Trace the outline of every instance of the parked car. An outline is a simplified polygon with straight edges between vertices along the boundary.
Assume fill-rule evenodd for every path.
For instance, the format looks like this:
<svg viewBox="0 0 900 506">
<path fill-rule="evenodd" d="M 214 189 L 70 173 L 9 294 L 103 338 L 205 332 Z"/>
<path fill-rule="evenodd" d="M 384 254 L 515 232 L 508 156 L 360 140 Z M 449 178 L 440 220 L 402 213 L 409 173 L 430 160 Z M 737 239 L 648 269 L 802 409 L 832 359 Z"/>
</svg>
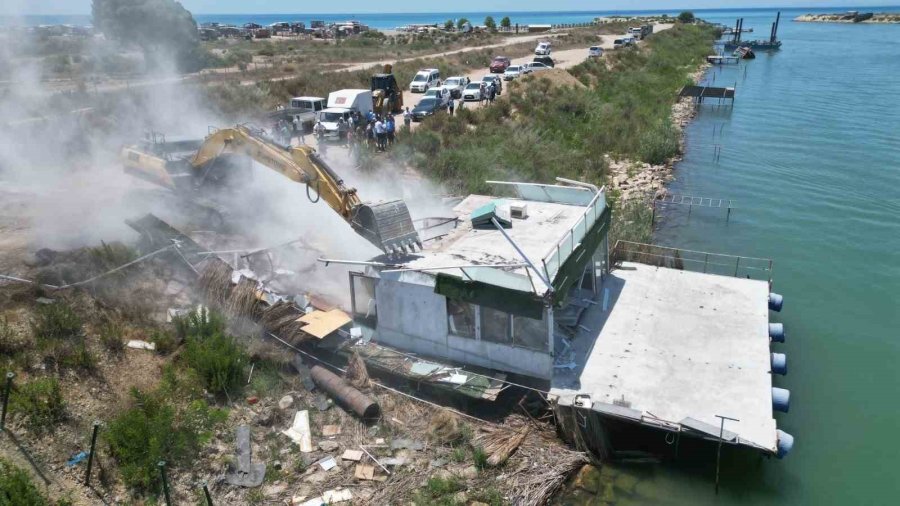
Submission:
<svg viewBox="0 0 900 506">
<path fill-rule="evenodd" d="M 439 99 L 431 97 L 424 97 L 419 102 L 411 112 L 412 120 L 417 122 L 421 121 L 427 117 L 437 114 L 442 108 Z"/>
<path fill-rule="evenodd" d="M 530 72 L 534 72 L 546 70 L 550 70 L 552 68 L 540 62 L 530 62 L 523 65 L 523 67 L 528 69 Z"/>
<path fill-rule="evenodd" d="M 455 76 L 449 78 L 444 81 L 443 86 L 449 89 L 453 98 L 459 99 L 462 95 L 464 88 L 469 84 L 470 80 L 469 77 Z"/>
<path fill-rule="evenodd" d="M 497 95 L 501 95 L 503 86 L 502 79 L 498 76 L 491 74 L 483 76 L 482 81 L 487 86 L 493 85 L 495 87 Z"/>
<path fill-rule="evenodd" d="M 550 41 L 539 42 L 535 49 L 534 54 L 538 56 L 543 56 L 550 55 L 552 48 Z"/>
<path fill-rule="evenodd" d="M 463 92 L 463 101 L 480 101 L 482 96 L 484 92 L 485 84 L 482 82 L 470 82 L 466 87 Z"/>
<path fill-rule="evenodd" d="M 507 68 L 511 65 L 511 61 L 508 57 L 500 56 L 496 56 L 490 64 L 489 68 L 491 73 L 504 73 Z"/>
<path fill-rule="evenodd" d="M 549 56 L 535 56 L 533 59 L 534 62 L 538 62 L 542 63 L 548 67 L 553 68 L 555 67 L 555 63 L 551 57 Z"/>
<path fill-rule="evenodd" d="M 618 49 L 626 47 L 627 44 L 625 40 L 626 39 L 620 38 L 619 39 L 615 39 L 613 43 L 613 49 Z"/>
<path fill-rule="evenodd" d="M 514 65 L 507 68 L 503 76 L 503 80 L 510 81 L 523 75 L 522 71 L 522 67 L 518 65 Z"/>
<path fill-rule="evenodd" d="M 451 97 L 451 91 L 447 87 L 443 86 L 432 88 L 427 91 L 424 96 L 426 98 L 435 98 L 439 100 L 441 108 L 447 106 Z"/>
<path fill-rule="evenodd" d="M 410 91 L 413 92 L 425 93 L 430 87 L 440 86 L 440 73 L 438 69 L 423 69 L 416 74 L 410 84 Z"/>
<path fill-rule="evenodd" d="M 603 55 L 603 51 L 602 47 L 598 46 L 591 46 L 588 52 L 588 56 L 593 58 L 596 57 L 600 57 Z"/>
</svg>

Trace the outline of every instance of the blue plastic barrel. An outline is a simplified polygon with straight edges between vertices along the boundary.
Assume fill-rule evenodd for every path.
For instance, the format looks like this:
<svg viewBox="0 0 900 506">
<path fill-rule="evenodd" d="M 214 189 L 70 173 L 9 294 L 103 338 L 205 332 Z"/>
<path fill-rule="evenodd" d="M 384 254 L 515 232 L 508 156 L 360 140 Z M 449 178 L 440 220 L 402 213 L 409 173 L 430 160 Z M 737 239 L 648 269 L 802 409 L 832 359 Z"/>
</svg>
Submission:
<svg viewBox="0 0 900 506">
<path fill-rule="evenodd" d="M 772 398 L 773 410 L 786 413 L 789 411 L 790 401 L 790 392 L 789 390 L 776 387 L 772 387 Z"/>
<path fill-rule="evenodd" d="M 783 306 L 783 296 L 779 294 L 773 292 L 769 294 L 768 305 L 769 309 L 778 312 L 780 312 Z"/>
<path fill-rule="evenodd" d="M 769 337 L 773 340 L 771 341 L 781 343 L 785 342 L 785 336 L 784 325 L 781 323 L 769 323 L 768 327 Z"/>
<path fill-rule="evenodd" d="M 777 457 L 780 459 L 787 455 L 791 450 L 794 444 L 794 437 L 790 434 L 777 428 L 776 432 L 777 438 Z"/>
<path fill-rule="evenodd" d="M 781 353 L 771 353 L 771 372 L 775 374 L 786 375 L 787 373 L 787 362 L 786 355 Z"/>
</svg>

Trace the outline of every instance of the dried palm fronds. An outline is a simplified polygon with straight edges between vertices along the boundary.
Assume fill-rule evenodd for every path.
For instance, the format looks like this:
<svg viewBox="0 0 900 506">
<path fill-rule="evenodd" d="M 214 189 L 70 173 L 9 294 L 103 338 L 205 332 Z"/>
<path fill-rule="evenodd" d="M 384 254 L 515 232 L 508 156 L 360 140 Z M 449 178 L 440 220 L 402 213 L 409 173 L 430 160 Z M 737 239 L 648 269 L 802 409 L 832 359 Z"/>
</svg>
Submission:
<svg viewBox="0 0 900 506">
<path fill-rule="evenodd" d="M 487 463 L 489 466 L 496 467 L 506 462 L 513 453 L 517 450 L 528 434 L 530 430 L 528 426 L 524 426 L 514 430 L 504 429 L 499 429 L 488 432 L 484 432 L 477 437 L 476 441 L 487 455 Z"/>
<path fill-rule="evenodd" d="M 232 287 L 231 278 L 233 269 L 225 263 L 220 261 L 213 261 L 207 263 L 200 276 L 197 282 L 200 292 L 210 305 L 216 305 L 220 307 L 224 307 L 231 293 Z"/>
<path fill-rule="evenodd" d="M 371 382 L 365 363 L 357 351 L 354 352 L 348 363 L 344 377 L 350 384 L 359 389 L 365 389 L 371 387 Z"/>
<path fill-rule="evenodd" d="M 303 324 L 297 321 L 301 317 L 303 313 L 296 308 L 293 304 L 285 301 L 280 301 L 262 311 L 260 322 L 265 329 L 286 340 L 292 344 L 296 344 L 305 339 L 308 335 L 302 331 Z"/>
<path fill-rule="evenodd" d="M 252 279 L 241 277 L 239 281 L 232 291 L 225 305 L 225 309 L 231 316 L 242 317 L 247 317 L 255 321 L 260 316 L 260 304 L 257 295 L 258 282 Z"/>
</svg>

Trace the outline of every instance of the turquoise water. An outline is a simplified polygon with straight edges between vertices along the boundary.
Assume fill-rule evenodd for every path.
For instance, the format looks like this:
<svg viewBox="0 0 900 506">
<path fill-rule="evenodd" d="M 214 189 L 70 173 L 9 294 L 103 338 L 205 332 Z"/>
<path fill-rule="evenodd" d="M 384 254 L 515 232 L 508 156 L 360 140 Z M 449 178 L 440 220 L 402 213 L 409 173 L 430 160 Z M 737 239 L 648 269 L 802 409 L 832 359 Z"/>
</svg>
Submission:
<svg viewBox="0 0 900 506">
<path fill-rule="evenodd" d="M 900 26 L 783 23 L 780 28 L 783 49 L 736 68 L 716 69 L 707 78 L 718 85 L 738 84 L 734 110 L 717 110 L 705 105 L 686 133 L 686 157 L 677 167 L 670 189 L 677 193 L 734 199 L 737 207 L 726 224 L 723 213 L 699 210 L 667 212 L 656 243 L 693 249 L 773 258 L 776 291 L 785 295 L 785 310 L 773 317 L 787 326 L 788 342 L 772 348 L 788 355 L 789 375 L 775 378 L 775 385 L 792 390 L 791 413 L 775 415 L 779 426 L 797 437 L 793 452 L 782 461 L 746 462 L 723 468 L 724 486 L 718 498 L 713 497 L 711 469 L 693 472 L 667 467 L 642 475 L 644 486 L 666 504 L 896 504 L 900 495 L 900 440 L 896 437 L 900 422 L 900 367 L 900 134 Z M 746 12 L 745 26 L 756 27 L 755 37 L 767 34 L 774 12 Z M 721 159 L 714 163 L 714 145 L 721 145 Z"/>
</svg>

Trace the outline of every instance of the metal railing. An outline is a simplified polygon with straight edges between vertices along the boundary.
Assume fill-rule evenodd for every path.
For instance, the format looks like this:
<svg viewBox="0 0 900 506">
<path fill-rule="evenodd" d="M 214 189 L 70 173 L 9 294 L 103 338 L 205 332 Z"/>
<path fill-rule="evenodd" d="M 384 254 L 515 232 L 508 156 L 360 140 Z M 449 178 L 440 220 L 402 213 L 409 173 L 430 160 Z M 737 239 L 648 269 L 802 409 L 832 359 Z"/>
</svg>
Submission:
<svg viewBox="0 0 900 506">
<path fill-rule="evenodd" d="M 744 277 L 772 282 L 773 263 L 771 259 L 730 255 L 667 247 L 619 240 L 615 245 L 611 253 L 611 261 L 614 265 L 626 261 L 676 269 L 735 277 Z"/>
<path fill-rule="evenodd" d="M 561 266 L 582 241 L 584 237 L 601 215 L 606 205 L 606 199 L 605 188 L 602 188 L 593 198 L 578 221 L 542 259 L 543 268 L 547 278 L 552 283 L 555 276 Z"/>
</svg>

